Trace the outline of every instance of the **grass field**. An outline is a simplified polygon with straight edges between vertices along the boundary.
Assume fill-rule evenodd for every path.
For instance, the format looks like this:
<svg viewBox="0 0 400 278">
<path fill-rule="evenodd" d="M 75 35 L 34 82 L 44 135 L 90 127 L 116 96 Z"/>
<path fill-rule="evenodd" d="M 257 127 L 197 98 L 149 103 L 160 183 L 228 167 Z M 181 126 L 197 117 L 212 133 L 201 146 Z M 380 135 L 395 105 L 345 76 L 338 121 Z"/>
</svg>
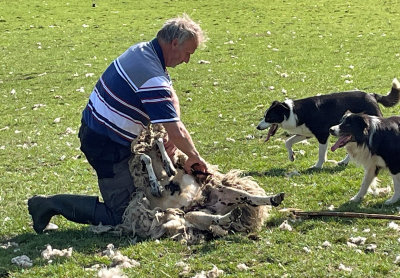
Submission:
<svg viewBox="0 0 400 278">
<path fill-rule="evenodd" d="M 352 163 L 346 169 L 327 162 L 322 170 L 308 170 L 316 162 L 318 154 L 317 141 L 312 139 L 306 144 L 295 144 L 296 162 L 288 162 L 283 140 L 288 135 L 281 131 L 267 143 L 263 143 L 266 133 L 255 129 L 267 106 L 273 101 L 354 89 L 386 94 L 394 77 L 400 77 L 399 4 L 398 0 L 312 1 L 257 0 L 217 1 L 206 0 L 188 1 L 96 1 L 96 7 L 92 7 L 92 1 L 18 0 L 10 1 L 0 0 L 0 99 L 0 240 L 0 277 L 97 277 L 97 271 L 84 270 L 96 264 L 109 265 L 110 261 L 100 253 L 112 242 L 123 254 L 140 262 L 140 267 L 122 270 L 129 277 L 192 277 L 215 266 L 224 271 L 223 277 L 383 277 L 398 277 L 400 266 L 393 261 L 400 255 L 400 232 L 389 226 L 390 220 L 342 219 L 334 218 L 311 219 L 294 221 L 286 214 L 274 209 L 270 220 L 256 236 L 234 235 L 196 245 L 187 246 L 171 240 L 132 242 L 130 238 L 91 234 L 84 225 L 77 225 L 57 216 L 52 220 L 61 228 L 56 232 L 40 235 L 34 234 L 26 205 L 27 198 L 35 194 L 71 193 L 99 195 L 95 174 L 80 152 L 77 134 L 82 110 L 97 79 L 109 63 L 133 43 L 152 39 L 165 20 L 185 12 L 201 24 L 209 38 L 206 49 L 196 51 L 189 64 L 169 70 L 181 103 L 182 117 L 203 157 L 210 163 L 219 165 L 221 170 L 240 169 L 252 176 L 269 192 L 287 192 L 282 208 L 297 208 L 303 210 L 325 210 L 333 206 L 335 210 L 392 214 L 399 215 L 399 204 L 385 207 L 383 203 L 391 195 L 377 196 L 369 194 L 361 204 L 351 204 L 347 201 L 358 191 L 364 171 Z M 72 257 L 55 259 L 50 263 L 40 256 L 47 243 L 58 249 L 73 247 Z M 11 259 L 24 254 L 33 260 L 33 266 L 24 270 L 11 263 Z M 354 248 L 346 244 L 353 237 L 365 237 L 367 242 Z M 391 179 L 386 171 L 380 175 L 381 187 L 391 186 Z M 381 109 L 386 116 L 399 114 L 399 106 Z M 339 160 L 345 155 L 344 149 L 327 155 L 329 159 Z M 293 228 L 291 232 L 278 227 L 287 219 Z M 187 262 L 191 269 L 186 273 L 176 263 L 182 261 Z M 370 243 L 377 247 L 371 253 L 366 249 Z M 6 248 L 7 242 L 14 242 L 19 245 Z M 289 178 L 287 174 L 295 171 L 300 174 Z M 238 269 L 238 265 L 244 263 L 249 269 Z M 322 247 L 326 240 L 331 246 Z M 201 59 L 210 63 L 199 63 Z"/>
</svg>

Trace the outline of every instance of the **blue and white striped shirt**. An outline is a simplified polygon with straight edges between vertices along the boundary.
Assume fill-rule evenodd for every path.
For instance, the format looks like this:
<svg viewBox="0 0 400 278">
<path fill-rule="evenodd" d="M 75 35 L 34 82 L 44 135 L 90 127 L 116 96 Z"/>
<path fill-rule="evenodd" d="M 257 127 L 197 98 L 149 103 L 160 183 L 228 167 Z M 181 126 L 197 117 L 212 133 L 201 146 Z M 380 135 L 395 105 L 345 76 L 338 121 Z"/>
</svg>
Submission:
<svg viewBox="0 0 400 278">
<path fill-rule="evenodd" d="M 132 46 L 116 59 L 109 66 L 99 79 L 90 96 L 89 101 L 82 114 L 83 120 L 89 128 L 98 133 L 107 136 L 112 140 L 122 145 L 129 146 L 132 140 L 138 136 L 142 129 L 147 127 L 151 123 L 158 123 L 180 121 L 171 99 L 173 90 L 170 78 L 166 70 L 162 51 L 157 39 L 148 42 L 140 43 Z"/>
</svg>

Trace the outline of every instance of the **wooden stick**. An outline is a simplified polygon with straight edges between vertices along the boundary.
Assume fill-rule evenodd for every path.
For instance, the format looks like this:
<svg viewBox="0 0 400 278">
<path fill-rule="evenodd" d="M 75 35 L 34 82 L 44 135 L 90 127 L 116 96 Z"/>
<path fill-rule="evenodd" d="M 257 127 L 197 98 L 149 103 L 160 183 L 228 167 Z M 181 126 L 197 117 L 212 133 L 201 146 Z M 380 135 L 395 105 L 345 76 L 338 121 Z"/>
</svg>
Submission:
<svg viewBox="0 0 400 278">
<path fill-rule="evenodd" d="M 349 212 L 345 212 L 323 211 L 307 211 L 309 212 L 293 210 L 292 212 L 295 216 L 316 217 L 322 217 L 326 216 L 331 217 L 335 217 L 356 218 L 364 218 L 381 219 L 400 220 L 400 216 L 393 215 L 377 214 L 363 213 Z"/>
</svg>

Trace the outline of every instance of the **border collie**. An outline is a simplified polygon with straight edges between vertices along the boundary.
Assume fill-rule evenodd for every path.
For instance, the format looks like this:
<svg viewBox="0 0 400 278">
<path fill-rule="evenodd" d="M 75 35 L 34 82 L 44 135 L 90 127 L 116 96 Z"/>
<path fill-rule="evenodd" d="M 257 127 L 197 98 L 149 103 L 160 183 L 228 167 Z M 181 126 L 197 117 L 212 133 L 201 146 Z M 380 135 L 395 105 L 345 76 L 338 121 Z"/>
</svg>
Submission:
<svg viewBox="0 0 400 278">
<path fill-rule="evenodd" d="M 295 100 L 285 100 L 284 102 L 274 101 L 266 111 L 263 120 L 258 124 L 257 129 L 262 130 L 269 129 L 266 141 L 275 134 L 279 127 L 281 127 L 294 135 L 285 141 L 285 146 L 288 152 L 289 161 L 294 161 L 294 154 L 292 149 L 292 145 L 311 137 L 316 137 L 319 143 L 319 156 L 318 160 L 312 168 L 321 168 L 326 159 L 327 149 L 327 145 L 330 127 L 339 123 L 342 117 L 347 110 L 356 113 L 364 113 L 377 116 L 382 116 L 378 103 L 386 107 L 391 107 L 395 105 L 399 102 L 400 94 L 400 82 L 395 78 L 392 83 L 392 88 L 388 95 L 384 96 L 378 94 L 359 91 L 352 91 L 335 93 L 311 97 Z M 347 156 L 338 164 L 347 165 L 349 161 L 349 156 Z"/>
<path fill-rule="evenodd" d="M 387 204 L 392 204 L 396 202 L 400 199 L 400 116 L 395 116 L 386 118 L 368 115 L 361 113 L 354 114 L 348 111 L 343 117 L 341 123 L 330 128 L 331 135 L 339 137 L 338 141 L 331 147 L 332 151 L 345 146 L 348 153 L 353 159 L 364 167 L 364 177 L 359 192 L 350 200 L 356 202 L 360 202 L 365 195 L 371 183 L 376 182 L 376 177 L 381 169 L 388 169 L 393 179 L 394 187 L 394 195 L 384 203 Z"/>
</svg>

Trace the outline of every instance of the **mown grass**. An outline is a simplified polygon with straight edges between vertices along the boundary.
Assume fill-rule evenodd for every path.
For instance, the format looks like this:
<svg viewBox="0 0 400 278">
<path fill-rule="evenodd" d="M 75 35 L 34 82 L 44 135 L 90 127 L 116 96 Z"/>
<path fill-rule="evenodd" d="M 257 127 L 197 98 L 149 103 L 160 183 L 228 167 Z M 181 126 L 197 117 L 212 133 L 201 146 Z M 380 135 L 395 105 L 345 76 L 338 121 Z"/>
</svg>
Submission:
<svg viewBox="0 0 400 278">
<path fill-rule="evenodd" d="M 262 143 L 265 133 L 256 131 L 255 127 L 267 106 L 275 99 L 296 98 L 337 91 L 359 89 L 384 94 L 389 90 L 393 77 L 399 77 L 400 50 L 398 46 L 399 14 L 397 1 L 280 1 L 276 0 L 218 1 L 96 1 L 97 7 L 93 8 L 90 1 L 0 1 L 0 108 L 2 112 L 0 128 L 0 236 L 2 243 L 13 241 L 19 244 L 18 248 L 0 249 L 0 277 L 95 277 L 97 273 L 83 270 L 97 263 L 110 264 L 100 253 L 111 242 L 125 254 L 141 263 L 139 268 L 123 270 L 130 277 L 177 277 L 182 270 L 174 265 L 183 259 L 192 267 L 186 278 L 215 265 L 224 271 L 226 277 L 282 277 L 395 277 L 400 269 L 393 261 L 400 253 L 399 232 L 389 229 L 387 220 L 346 219 L 326 218 L 290 222 L 294 231 L 283 231 L 277 227 L 289 216 L 274 209 L 270 220 L 259 234 L 251 236 L 234 235 L 189 247 L 166 239 L 159 242 L 147 241 L 131 244 L 129 238 L 88 233 L 86 227 L 69 222 L 59 216 L 53 219 L 61 228 L 57 232 L 41 235 L 34 234 L 26 207 L 26 199 L 35 194 L 73 193 L 98 195 L 95 174 L 80 152 L 77 134 L 82 110 L 98 77 L 111 61 L 133 43 L 151 39 L 166 19 L 185 12 L 200 23 L 210 38 L 206 48 L 195 53 L 190 63 L 170 70 L 181 104 L 183 120 L 191 132 L 199 150 L 210 163 L 219 165 L 221 170 L 240 169 L 252 176 L 269 192 L 285 191 L 287 197 L 282 207 L 306 210 L 323 210 L 332 205 L 338 210 L 392 214 L 398 214 L 397 205 L 384 207 L 383 203 L 389 196 L 374 197 L 369 194 L 361 204 L 349 204 L 348 200 L 357 192 L 363 175 L 362 169 L 352 164 L 345 168 L 327 163 L 321 171 L 307 170 L 317 159 L 317 141 L 295 145 L 296 162 L 288 162 L 283 140 L 288 135 L 281 131 L 268 143 Z M 39 256 L 47 243 L 58 249 L 74 247 L 73 257 L 57 259 L 50 264 Z M 374 253 L 357 252 L 346 244 L 350 237 L 367 236 L 367 244 L 375 243 L 377 247 Z M 11 264 L 11 258 L 26 253 L 34 262 L 34 267 L 23 270 Z M 385 115 L 398 114 L 399 106 L 382 109 Z M 339 160 L 345 155 L 340 151 L 328 154 L 328 158 Z M 387 173 L 381 173 L 382 187 L 392 181 Z M 243 262 L 250 268 L 241 272 L 236 266 Z M 284 175 L 297 170 L 300 175 L 289 178 Z M 351 272 L 338 269 L 341 264 L 352 268 Z M 328 248 L 320 247 L 326 239 L 332 245 Z M 199 64 L 198 60 L 207 60 L 210 64 Z"/>
</svg>

